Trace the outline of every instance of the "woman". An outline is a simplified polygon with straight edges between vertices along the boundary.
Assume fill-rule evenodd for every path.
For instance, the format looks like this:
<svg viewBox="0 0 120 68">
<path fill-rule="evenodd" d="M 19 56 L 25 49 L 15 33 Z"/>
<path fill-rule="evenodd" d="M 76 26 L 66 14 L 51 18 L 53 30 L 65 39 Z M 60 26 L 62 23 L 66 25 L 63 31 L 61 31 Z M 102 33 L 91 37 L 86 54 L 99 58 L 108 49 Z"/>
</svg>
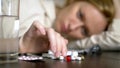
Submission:
<svg viewBox="0 0 120 68">
<path fill-rule="evenodd" d="M 47 23 L 45 21 L 49 21 L 48 20 L 52 22 L 54 21 L 54 15 L 47 14 L 50 13 L 48 9 L 46 9 L 46 7 L 48 8 L 48 6 L 44 5 L 46 3 L 50 6 L 51 6 L 50 3 L 52 3 L 52 0 L 48 1 L 50 2 L 48 4 L 47 1 L 48 0 L 43 1 L 41 0 L 36 0 L 36 2 L 31 0 L 31 3 L 37 5 L 37 7 L 40 6 L 42 6 L 41 8 L 37 9 L 36 10 L 36 6 L 32 5 L 35 9 L 31 9 L 37 11 L 36 13 L 32 11 L 29 11 L 34 14 L 30 17 L 34 17 L 35 16 L 37 18 L 31 18 L 29 19 L 30 15 L 28 13 L 28 17 L 24 18 L 22 18 L 24 23 L 28 22 L 30 25 L 25 25 L 27 26 L 27 30 L 22 32 L 23 37 L 20 40 L 20 51 L 23 53 L 29 52 L 32 53 L 37 53 L 46 51 L 49 49 L 50 49 L 54 52 L 57 57 L 61 55 L 65 56 L 67 51 L 67 47 L 66 46 L 68 42 L 67 40 L 65 39 L 72 39 L 72 44 L 74 43 L 74 44 L 78 43 L 78 41 L 86 42 L 86 40 L 86 38 L 88 43 L 90 45 L 88 46 L 84 46 L 84 48 L 88 48 L 92 46 L 94 45 L 92 44 L 98 44 L 101 42 L 92 43 L 94 42 L 93 40 L 90 44 L 89 41 L 91 42 L 91 40 L 89 40 L 88 42 L 88 39 L 90 39 L 95 36 L 91 36 L 92 34 L 97 35 L 99 34 L 103 37 L 101 33 L 106 30 L 107 27 L 112 20 L 112 19 L 114 16 L 114 8 L 112 0 L 100 0 L 102 1 L 94 0 L 81 0 L 75 1 L 73 4 L 73 1 L 69 2 L 68 3 L 66 7 L 60 10 L 56 17 L 55 21 L 53 24 L 53 28 L 49 27 L 44 27 L 43 23 Z M 42 14 L 43 14 L 47 17 L 50 17 L 43 21 L 41 21 Z M 39 9 L 43 9 L 43 11 L 45 11 L 48 13 L 42 12 L 43 13 L 38 13 Z M 75 48 L 78 47 L 74 45 L 74 47 L 69 45 L 67 46 L 69 47 Z M 37 1 L 41 1 L 39 6 L 37 2 Z M 24 20 L 27 18 L 32 21 Z M 23 3 L 26 3 L 23 1 L 20 2 L 24 5 Z M 105 48 L 106 47 L 101 45 L 101 47 Z M 35 20 L 40 20 L 38 21 L 34 21 Z M 94 40 L 97 40 L 95 37 Z M 52 6 L 52 8 L 54 8 L 53 5 Z M 22 15 L 21 13 L 21 17 L 23 17 Z M 97 37 L 100 39 L 98 35 Z M 27 8 L 30 7 L 29 5 Z M 20 8 L 23 9 L 23 7 Z M 29 9 L 25 10 L 28 11 L 28 10 Z M 29 27 L 31 25 L 30 29 Z M 62 36 L 60 35 L 61 33 L 62 35 Z M 71 42 L 71 41 L 69 42 L 70 44 Z M 118 41 L 117 41 L 118 43 L 120 42 Z M 53 23 L 48 23 L 51 24 Z M 24 28 L 22 25 L 21 26 Z M 83 39 L 85 40 L 80 40 Z M 22 14 L 22 11 L 21 12 Z M 53 16 L 53 19 L 52 17 Z M 30 23 L 31 21 L 31 24 Z M 80 45 L 79 46 L 80 48 Z"/>
<path fill-rule="evenodd" d="M 105 31 L 99 34 L 93 35 L 90 37 L 80 40 L 76 40 L 72 42 L 71 42 L 69 46 L 71 46 L 70 49 L 71 48 L 77 49 L 82 48 L 88 48 L 92 47 L 92 46 L 97 44 L 104 50 L 120 50 L 120 30 L 119 32 L 120 27 L 119 29 L 120 23 L 120 11 L 119 7 L 120 5 L 120 1 L 118 0 L 113 0 L 114 5 L 115 9 L 114 7 L 115 12 L 114 19 L 111 18 L 111 20 L 114 20 L 111 22 L 112 23 L 108 25 L 107 31 Z M 72 46 L 72 45 L 73 44 L 77 46 Z M 112 9 L 108 10 L 109 11 Z M 113 6 L 112 4 L 111 6 Z M 109 5 L 110 7 L 110 4 Z"/>
</svg>

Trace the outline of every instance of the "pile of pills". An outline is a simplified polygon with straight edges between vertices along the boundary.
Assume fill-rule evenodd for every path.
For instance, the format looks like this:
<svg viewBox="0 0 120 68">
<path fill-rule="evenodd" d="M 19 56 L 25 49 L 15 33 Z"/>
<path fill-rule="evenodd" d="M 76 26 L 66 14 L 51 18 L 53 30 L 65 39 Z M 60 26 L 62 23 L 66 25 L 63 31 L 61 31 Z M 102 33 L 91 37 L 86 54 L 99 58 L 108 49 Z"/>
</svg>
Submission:
<svg viewBox="0 0 120 68">
<path fill-rule="evenodd" d="M 101 49 L 99 45 L 96 45 L 88 49 L 80 50 L 76 51 L 76 50 L 69 51 L 67 52 L 67 56 L 65 57 L 61 56 L 59 57 L 55 57 L 53 52 L 49 50 L 48 53 L 43 53 L 38 55 L 37 53 L 37 55 L 31 54 L 20 54 L 18 59 L 21 60 L 43 60 L 45 58 L 49 58 L 54 60 L 58 59 L 56 60 L 64 60 L 70 62 L 68 61 L 78 60 L 79 61 L 84 59 L 84 56 L 80 56 L 77 54 L 85 55 L 86 54 L 93 55 L 97 55 L 101 54 Z"/>
<path fill-rule="evenodd" d="M 83 56 L 79 56 L 77 51 L 69 51 L 67 52 L 67 56 L 65 57 L 61 56 L 59 57 L 55 57 L 53 53 L 50 51 L 47 52 L 49 53 L 45 53 L 44 52 L 43 57 L 51 58 L 49 59 L 53 59 L 57 60 L 55 59 L 60 60 L 64 60 L 70 62 L 68 61 L 78 60 L 79 61 L 84 59 L 84 57 Z"/>
<path fill-rule="evenodd" d="M 48 53 L 44 53 L 40 56 L 31 54 L 20 54 L 18 58 L 20 60 L 32 61 L 37 60 L 44 60 L 42 59 L 47 58 L 55 60 L 68 61 L 66 62 L 75 61 L 79 61 L 84 59 L 84 56 L 80 56 L 78 55 L 78 51 L 69 51 L 67 52 L 67 56 L 65 57 L 61 56 L 59 57 L 55 57 L 53 52 L 49 50 Z"/>
</svg>

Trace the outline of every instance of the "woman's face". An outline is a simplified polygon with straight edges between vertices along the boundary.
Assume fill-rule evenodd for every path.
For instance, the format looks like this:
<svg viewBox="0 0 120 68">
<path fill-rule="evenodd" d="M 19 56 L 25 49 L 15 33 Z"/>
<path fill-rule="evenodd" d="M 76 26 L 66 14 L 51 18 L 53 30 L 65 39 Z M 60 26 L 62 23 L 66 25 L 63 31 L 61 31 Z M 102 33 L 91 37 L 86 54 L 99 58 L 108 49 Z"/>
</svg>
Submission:
<svg viewBox="0 0 120 68">
<path fill-rule="evenodd" d="M 91 35 L 100 33 L 105 30 L 105 29 L 107 25 L 107 21 L 103 14 L 99 12 L 99 10 L 97 8 L 90 4 L 86 2 L 80 1 L 81 2 L 76 2 L 72 4 L 61 10 L 57 17 L 55 22 L 54 24 L 55 30 L 70 37 L 80 39 L 87 37 Z"/>
</svg>

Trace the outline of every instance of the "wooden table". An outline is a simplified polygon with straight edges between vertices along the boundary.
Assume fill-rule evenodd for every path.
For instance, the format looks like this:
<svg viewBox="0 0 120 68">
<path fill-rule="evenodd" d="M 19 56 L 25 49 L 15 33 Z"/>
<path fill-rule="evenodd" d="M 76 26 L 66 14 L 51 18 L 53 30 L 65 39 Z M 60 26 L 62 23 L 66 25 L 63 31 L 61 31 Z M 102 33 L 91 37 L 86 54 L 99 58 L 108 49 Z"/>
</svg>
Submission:
<svg viewBox="0 0 120 68">
<path fill-rule="evenodd" d="M 85 60 L 81 61 L 76 61 L 68 62 L 55 60 L 47 59 L 44 60 L 46 61 L 37 62 L 33 62 L 19 61 L 18 63 L 4 64 L 0 64 L 0 68 L 120 68 L 120 52 L 105 52 L 103 53 L 99 56 L 87 56 L 86 55 Z"/>
</svg>

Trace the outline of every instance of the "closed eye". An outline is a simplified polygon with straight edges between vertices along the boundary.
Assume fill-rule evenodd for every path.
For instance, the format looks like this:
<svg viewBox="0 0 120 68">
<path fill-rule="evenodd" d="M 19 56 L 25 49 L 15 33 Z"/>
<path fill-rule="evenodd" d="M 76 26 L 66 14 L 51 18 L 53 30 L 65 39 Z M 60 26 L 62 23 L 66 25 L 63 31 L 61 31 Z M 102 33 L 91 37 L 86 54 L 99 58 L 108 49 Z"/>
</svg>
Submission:
<svg viewBox="0 0 120 68">
<path fill-rule="evenodd" d="M 84 21 L 84 15 L 81 11 L 80 9 L 77 14 L 77 16 L 79 20 Z"/>
</svg>

